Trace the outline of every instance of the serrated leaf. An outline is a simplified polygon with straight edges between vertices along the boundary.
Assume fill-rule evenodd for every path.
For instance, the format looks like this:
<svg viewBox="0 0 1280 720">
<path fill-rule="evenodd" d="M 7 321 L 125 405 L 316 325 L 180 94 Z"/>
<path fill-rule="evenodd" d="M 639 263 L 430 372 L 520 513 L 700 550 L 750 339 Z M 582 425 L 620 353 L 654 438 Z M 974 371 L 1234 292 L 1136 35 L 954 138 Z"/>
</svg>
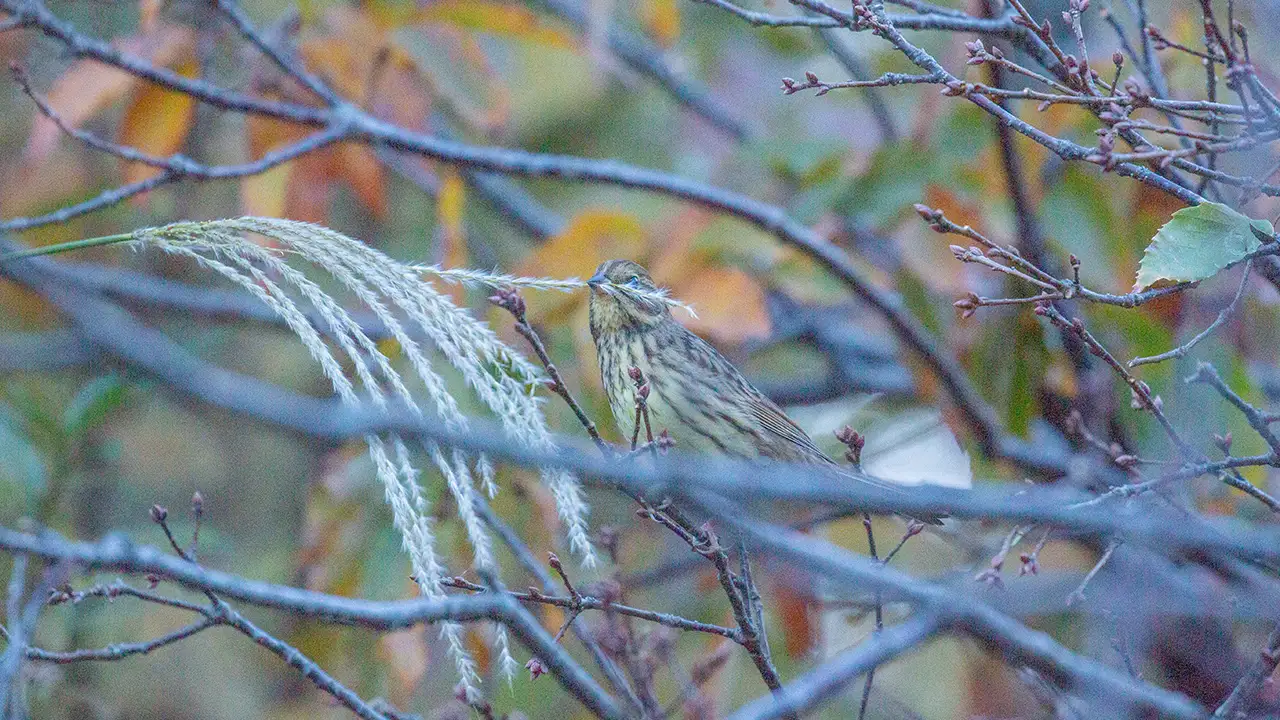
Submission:
<svg viewBox="0 0 1280 720">
<path fill-rule="evenodd" d="M 88 382 L 75 396 L 63 413 L 62 428 L 67 436 L 74 437 L 90 430 L 100 424 L 110 412 L 124 403 L 127 387 L 116 375 L 107 375 Z"/>
<path fill-rule="evenodd" d="M 1179 210 L 1159 229 L 1144 253 L 1134 286 L 1138 289 L 1149 287 L 1159 281 L 1186 282 L 1202 280 L 1239 261 L 1258 248 L 1262 242 L 1255 233 L 1255 229 L 1267 236 L 1275 235 L 1272 225 L 1265 220 L 1254 220 L 1220 203 L 1207 202 Z"/>
</svg>

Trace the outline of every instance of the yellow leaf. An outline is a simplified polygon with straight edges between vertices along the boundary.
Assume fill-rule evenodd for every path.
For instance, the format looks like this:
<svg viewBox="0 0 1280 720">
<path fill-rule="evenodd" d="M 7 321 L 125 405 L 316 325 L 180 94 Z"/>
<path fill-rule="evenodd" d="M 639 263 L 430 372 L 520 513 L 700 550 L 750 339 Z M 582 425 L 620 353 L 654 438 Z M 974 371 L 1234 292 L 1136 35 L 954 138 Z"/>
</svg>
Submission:
<svg viewBox="0 0 1280 720">
<path fill-rule="evenodd" d="M 463 223 L 464 217 L 466 189 L 463 179 L 456 171 L 450 170 L 443 175 L 441 187 L 437 199 L 437 218 L 441 234 L 441 242 L 443 247 L 442 260 L 445 267 L 452 268 L 466 267 L 467 261 L 467 253 L 465 232 Z M 446 285 L 444 289 L 459 305 L 465 301 L 465 288 L 459 285 Z"/>
<path fill-rule="evenodd" d="M 246 142 L 250 159 L 255 161 L 260 159 L 268 152 L 300 140 L 312 131 L 303 126 L 277 119 L 256 115 L 250 115 L 246 117 L 244 125 Z M 265 99 L 278 100 L 282 98 L 267 92 Z"/>
<path fill-rule="evenodd" d="M 547 25 L 538 15 L 525 8 L 505 3 L 486 0 L 443 0 L 422 8 L 418 15 L 420 21 L 427 23 L 440 23 L 471 30 L 520 39 L 563 49 L 573 49 L 574 45 L 572 38 L 567 32 Z"/>
<path fill-rule="evenodd" d="M 463 223 L 466 191 L 464 181 L 457 172 L 450 170 L 444 175 L 437 201 L 437 213 L 439 222 L 444 234 L 446 252 L 444 260 L 446 267 L 463 267 L 466 260 Z"/>
<path fill-rule="evenodd" d="M 585 279 L 591 275 L 599 264 L 608 259 L 622 258 L 640 260 L 645 248 L 644 231 L 639 221 L 632 215 L 612 210 L 590 209 L 577 214 L 561 233 L 542 245 L 527 258 L 516 271 L 520 274 L 549 276 L 560 278 L 577 277 Z M 535 320 L 570 309 L 584 301 L 586 295 L 578 293 L 566 295 L 548 293 L 530 294 L 530 317 Z"/>
<path fill-rule="evenodd" d="M 80 127 L 84 122 L 126 95 L 139 82 L 134 76 L 100 63 L 84 60 L 75 63 L 56 80 L 47 97 L 50 104 L 70 127 Z M 125 53 L 136 55 L 158 66 L 170 66 L 183 57 L 189 57 L 194 43 L 194 33 L 188 28 L 166 25 L 160 25 L 153 31 L 115 41 L 113 46 Z M 61 132 L 53 122 L 42 115 L 37 115 L 24 154 L 24 161 L 31 163 L 41 163 L 56 145 Z"/>
<path fill-rule="evenodd" d="M 287 217 L 285 205 L 287 190 L 292 173 L 294 164 L 289 162 L 277 166 L 263 173 L 248 176 L 241 180 L 240 190 L 241 200 L 241 209 L 244 214 L 260 217 Z"/>
<path fill-rule="evenodd" d="M 663 47 L 671 47 L 679 37 L 680 31 L 680 11 L 676 0 L 646 0 L 641 7 L 641 17 L 650 35 Z"/>
<path fill-rule="evenodd" d="M 184 145 L 195 116 L 195 99 L 186 93 L 170 90 L 154 84 L 146 84 L 135 93 L 121 123 L 118 141 L 122 144 L 156 156 L 164 157 L 178 152 Z M 130 184 L 160 173 L 159 169 L 135 162 L 124 164 L 124 180 Z M 186 78 L 195 77 L 198 72 L 198 66 L 194 59 L 189 58 L 175 65 L 174 71 Z"/>
</svg>

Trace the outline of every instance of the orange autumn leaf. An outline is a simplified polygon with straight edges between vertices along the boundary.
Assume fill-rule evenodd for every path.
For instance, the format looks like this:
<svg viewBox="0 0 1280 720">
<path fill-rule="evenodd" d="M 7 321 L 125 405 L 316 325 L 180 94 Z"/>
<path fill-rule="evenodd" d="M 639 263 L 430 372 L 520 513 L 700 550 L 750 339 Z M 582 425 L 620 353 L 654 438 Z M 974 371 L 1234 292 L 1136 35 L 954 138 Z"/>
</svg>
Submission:
<svg viewBox="0 0 1280 720">
<path fill-rule="evenodd" d="M 590 276 L 598 265 L 606 260 L 617 258 L 640 259 L 645 247 L 644 231 L 638 219 L 632 215 L 613 210 L 589 209 L 577 214 L 562 232 L 539 247 L 515 271 L 522 275 L 540 275 L 561 278 L 577 277 L 585 279 Z M 560 294 L 543 293 L 530 298 L 530 317 L 536 321 L 554 314 L 559 315 L 585 302 L 584 293 Z"/>
<path fill-rule="evenodd" d="M 370 80 L 374 78 L 375 70 L 385 52 L 394 50 L 387 42 L 386 32 L 367 14 L 355 8 L 335 7 L 324 12 L 324 24 L 329 31 L 306 38 L 299 45 L 299 52 L 308 68 L 327 81 L 342 96 L 361 103 L 365 101 Z"/>
<path fill-rule="evenodd" d="M 118 142 L 123 145 L 136 148 L 148 154 L 163 157 L 177 153 L 184 146 L 195 117 L 196 100 L 191 95 L 148 83 L 134 93 L 120 126 Z M 125 183 L 137 182 L 158 174 L 159 169 L 137 162 L 125 162 L 123 171 Z M 188 58 L 175 65 L 173 70 L 181 76 L 191 78 L 198 74 L 198 66 L 194 59 Z"/>
<path fill-rule="evenodd" d="M 447 24 L 460 28 L 524 40 L 553 47 L 572 49 L 574 44 L 571 36 L 565 31 L 549 25 L 540 16 L 526 8 L 511 4 L 486 0 L 443 0 L 422 8 L 417 15 L 421 22 Z"/>
<path fill-rule="evenodd" d="M 948 296 L 963 294 L 969 290 L 967 275 L 959 271 L 960 267 L 949 248 L 956 238 L 940 235 L 929 230 L 921 224 L 910 225 L 907 232 L 896 234 L 895 239 L 900 245 L 904 262 L 908 269 L 931 290 Z M 930 183 L 925 189 L 923 203 L 930 207 L 940 209 L 950 219 L 958 224 L 981 228 L 987 225 L 981 207 L 958 196 L 944 187 Z"/>
<path fill-rule="evenodd" d="M 331 151 L 302 155 L 292 162 L 293 168 L 285 192 L 285 216 L 296 220 L 321 224 L 327 224 L 329 207 L 332 196 L 331 167 Z"/>
<path fill-rule="evenodd" d="M 689 281 L 671 287 L 673 297 L 693 305 L 698 317 L 689 317 L 678 310 L 683 315 L 678 319 L 693 331 L 722 344 L 736 345 L 750 338 L 768 336 L 770 326 L 763 290 L 748 274 L 736 268 L 708 266 L 699 269 Z"/>
<path fill-rule="evenodd" d="M 482 634 L 482 630 L 472 624 L 465 629 L 463 643 L 469 655 L 476 661 L 477 670 L 481 675 L 488 674 L 491 662 L 491 655 L 490 646 Z"/>
<path fill-rule="evenodd" d="M 449 170 L 443 176 L 437 202 L 437 217 L 445 237 L 445 267 L 461 267 L 465 265 L 465 247 L 455 247 L 465 242 L 463 224 L 466 194 L 465 182 L 456 171 Z"/>
<path fill-rule="evenodd" d="M 425 129 L 427 120 L 432 108 L 432 99 L 426 78 L 422 77 L 415 63 L 409 55 L 393 45 L 394 50 L 388 56 L 381 71 L 373 78 L 368 94 L 368 107 L 370 112 L 399 126 L 410 129 Z"/>
<path fill-rule="evenodd" d="M 390 699 L 395 705 L 403 707 L 409 704 L 417 688 L 429 668 L 428 645 L 424 627 L 417 627 L 385 634 L 378 642 L 378 651 L 383 667 L 387 668 L 390 682 Z"/>
<path fill-rule="evenodd" d="M 344 143 L 330 150 L 332 176 L 344 180 L 351 189 L 359 201 L 375 218 L 382 219 L 386 217 L 388 210 L 385 187 L 385 169 L 369 146 L 356 143 Z"/>
<path fill-rule="evenodd" d="M 674 297 L 693 306 L 698 317 L 692 317 L 682 311 L 675 311 L 680 321 L 696 333 L 722 344 L 735 345 L 748 338 L 766 336 L 770 327 L 762 289 L 750 276 L 738 269 L 724 265 L 715 250 L 699 246 L 699 239 L 713 221 L 715 215 L 698 209 L 688 209 L 681 212 L 671 224 L 665 245 L 648 267 L 656 282 L 669 289 Z"/>
<path fill-rule="evenodd" d="M 796 573 L 784 571 L 772 577 L 773 610 L 779 619 L 784 629 L 783 633 L 786 651 L 791 658 L 804 658 L 813 649 L 817 635 L 811 606 L 815 599 L 810 591 L 802 588 L 804 584 L 791 582 L 797 579 Z"/>
<path fill-rule="evenodd" d="M 563 609 L 552 605 L 545 605 L 542 610 L 541 624 L 548 633 L 554 634 L 563 626 L 566 616 Z"/>
<path fill-rule="evenodd" d="M 79 127 L 87 120 L 122 98 L 140 82 L 136 77 L 101 63 L 83 60 L 75 63 L 55 81 L 47 96 L 49 103 L 70 127 Z M 153 31 L 119 40 L 112 44 L 122 52 L 137 56 L 157 66 L 171 66 L 190 56 L 195 34 L 188 28 L 161 24 Z M 42 162 L 56 146 L 61 133 L 56 124 L 42 115 L 37 115 L 24 154 L 24 161 L 34 164 Z"/>
</svg>

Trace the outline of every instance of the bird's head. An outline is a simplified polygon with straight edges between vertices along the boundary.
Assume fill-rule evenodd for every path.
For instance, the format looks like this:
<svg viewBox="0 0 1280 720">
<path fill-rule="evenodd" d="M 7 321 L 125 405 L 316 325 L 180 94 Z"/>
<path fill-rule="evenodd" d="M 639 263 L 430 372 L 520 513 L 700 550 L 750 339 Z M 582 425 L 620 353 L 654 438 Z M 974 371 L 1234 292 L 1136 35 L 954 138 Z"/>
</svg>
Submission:
<svg viewBox="0 0 1280 720">
<path fill-rule="evenodd" d="M 601 264 L 587 283 L 591 291 L 590 300 L 591 325 L 593 334 L 626 329 L 639 330 L 660 324 L 671 317 L 670 308 L 658 295 L 661 291 L 654 283 L 648 272 L 640 264 L 627 260 L 610 260 Z"/>
</svg>

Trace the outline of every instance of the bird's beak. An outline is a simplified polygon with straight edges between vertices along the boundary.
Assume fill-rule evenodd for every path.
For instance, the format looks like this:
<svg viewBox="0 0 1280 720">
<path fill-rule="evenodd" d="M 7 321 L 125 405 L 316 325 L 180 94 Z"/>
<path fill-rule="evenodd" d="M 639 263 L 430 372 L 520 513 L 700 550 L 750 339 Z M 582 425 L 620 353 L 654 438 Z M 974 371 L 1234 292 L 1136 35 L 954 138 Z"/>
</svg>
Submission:
<svg viewBox="0 0 1280 720">
<path fill-rule="evenodd" d="M 607 283 L 607 279 L 603 273 L 597 273 L 587 280 L 587 286 L 594 292 L 601 292 L 601 286 Z"/>
</svg>

